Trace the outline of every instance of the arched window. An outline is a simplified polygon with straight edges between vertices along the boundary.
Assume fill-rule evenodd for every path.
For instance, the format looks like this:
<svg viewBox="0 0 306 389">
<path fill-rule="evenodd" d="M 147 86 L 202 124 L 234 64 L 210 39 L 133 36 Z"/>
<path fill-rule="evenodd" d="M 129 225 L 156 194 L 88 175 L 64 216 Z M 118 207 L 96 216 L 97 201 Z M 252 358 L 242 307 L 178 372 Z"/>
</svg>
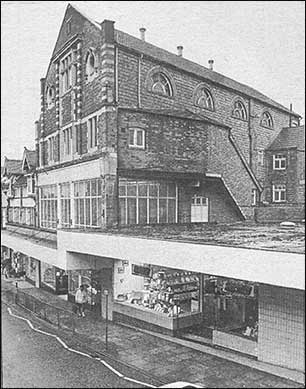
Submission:
<svg viewBox="0 0 306 389">
<path fill-rule="evenodd" d="M 96 72 L 97 68 L 96 57 L 93 50 L 91 49 L 87 52 L 86 59 L 86 63 L 85 70 L 87 78 L 93 78 Z"/>
<path fill-rule="evenodd" d="M 169 79 L 164 73 L 160 72 L 157 72 L 152 75 L 152 86 L 151 88 L 152 92 L 165 95 L 170 97 L 173 96 L 173 91 L 170 80 Z"/>
<path fill-rule="evenodd" d="M 244 105 L 240 100 L 236 100 L 234 104 L 234 108 L 232 112 L 233 117 L 235 117 L 243 120 L 247 120 L 247 113 L 246 109 Z"/>
<path fill-rule="evenodd" d="M 271 115 L 267 111 L 262 114 L 261 125 L 265 127 L 272 128 L 273 128 L 273 123 Z"/>
<path fill-rule="evenodd" d="M 201 87 L 196 91 L 195 100 L 195 105 L 196 105 L 202 108 L 205 108 L 210 110 L 214 110 L 214 104 L 212 96 L 210 92 L 207 88 L 203 87 Z"/>
<path fill-rule="evenodd" d="M 47 107 L 50 108 L 53 106 L 54 102 L 54 87 L 50 86 L 48 86 L 46 92 L 46 97 Z"/>
</svg>

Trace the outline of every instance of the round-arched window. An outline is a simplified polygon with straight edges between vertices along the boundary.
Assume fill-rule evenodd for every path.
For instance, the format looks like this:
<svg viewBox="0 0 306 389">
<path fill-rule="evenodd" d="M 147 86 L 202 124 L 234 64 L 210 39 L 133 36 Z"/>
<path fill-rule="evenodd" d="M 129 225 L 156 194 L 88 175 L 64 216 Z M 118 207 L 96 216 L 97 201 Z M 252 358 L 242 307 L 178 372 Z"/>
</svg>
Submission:
<svg viewBox="0 0 306 389">
<path fill-rule="evenodd" d="M 173 90 L 170 81 L 167 76 L 163 73 L 161 72 L 157 72 L 152 75 L 152 86 L 151 88 L 152 92 L 165 95 L 170 97 L 173 96 Z"/>
<path fill-rule="evenodd" d="M 89 50 L 86 57 L 86 65 L 85 70 L 87 78 L 88 77 L 93 77 L 96 71 L 96 58 L 94 53 L 93 50 Z"/>
<path fill-rule="evenodd" d="M 232 112 L 233 117 L 235 117 L 243 120 L 247 120 L 247 112 L 245 107 L 241 100 L 236 100 L 234 104 L 234 108 Z"/>
<path fill-rule="evenodd" d="M 48 86 L 46 92 L 46 97 L 47 107 L 50 108 L 54 103 L 54 87 L 50 86 Z"/>
<path fill-rule="evenodd" d="M 261 125 L 265 127 L 272 128 L 273 128 L 273 121 L 271 116 L 269 112 L 268 113 L 267 111 L 262 114 Z"/>
<path fill-rule="evenodd" d="M 214 104 L 212 96 L 210 92 L 207 88 L 203 87 L 200 87 L 196 93 L 195 100 L 195 105 L 199 106 L 199 107 L 211 110 L 214 110 Z"/>
</svg>

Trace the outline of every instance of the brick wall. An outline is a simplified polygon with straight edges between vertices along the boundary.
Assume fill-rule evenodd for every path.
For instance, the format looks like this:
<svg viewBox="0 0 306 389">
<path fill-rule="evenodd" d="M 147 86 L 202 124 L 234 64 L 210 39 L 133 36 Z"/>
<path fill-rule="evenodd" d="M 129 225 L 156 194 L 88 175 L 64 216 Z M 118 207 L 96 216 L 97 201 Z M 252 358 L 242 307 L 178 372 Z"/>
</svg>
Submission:
<svg viewBox="0 0 306 389">
<path fill-rule="evenodd" d="M 192 172 L 205 173 L 207 164 L 207 131 L 208 125 L 202 122 L 194 121 L 160 115 L 155 115 L 139 112 L 120 111 L 119 120 L 119 167 L 133 169 L 148 169 L 160 171 L 187 172 Z M 145 136 L 146 140 L 145 149 L 134 149 L 128 147 L 129 128 L 140 128 L 145 130 Z"/>
<path fill-rule="evenodd" d="M 248 112 L 249 108 L 249 98 L 241 95 L 235 92 L 216 85 L 211 82 L 181 71 L 170 66 L 161 65 L 160 69 L 166 72 L 175 85 L 174 92 L 174 97 L 166 97 L 152 93 L 147 87 L 148 82 L 147 78 L 151 70 L 160 66 L 157 60 L 152 60 L 145 57 L 141 58 L 136 54 L 120 48 L 118 56 L 118 85 L 119 91 L 118 98 L 120 106 L 126 106 L 135 107 L 140 103 L 141 107 L 145 108 L 166 109 L 188 109 L 204 115 L 209 118 L 215 119 L 232 128 L 232 133 L 235 137 L 246 159 L 250 162 L 250 153 L 252 160 L 252 168 L 260 180 L 263 178 L 264 170 L 258 163 L 258 150 L 263 150 L 271 141 L 283 127 L 288 126 L 289 122 L 289 114 L 283 112 L 277 109 L 265 106 L 261 103 L 251 99 L 250 106 L 250 130 L 248 121 L 241 120 L 232 117 L 233 103 L 238 97 L 244 104 Z M 214 100 L 214 111 L 210 111 L 206 109 L 199 108 L 194 105 L 194 93 L 197 86 L 202 83 L 210 90 Z M 273 118 L 274 129 L 270 129 L 260 126 L 262 114 L 267 109 Z M 140 98 L 137 97 L 138 85 L 138 61 L 140 61 Z"/>
<path fill-rule="evenodd" d="M 282 204 L 278 205 L 274 204 L 275 205 L 271 205 L 263 207 L 257 207 L 255 210 L 255 220 L 260 223 L 267 223 L 287 221 L 297 222 L 305 219 L 305 204 Z"/>
<path fill-rule="evenodd" d="M 259 287 L 259 320 L 258 343 L 258 359 L 262 361 L 282 366 L 293 369 L 304 371 L 304 364 L 305 354 L 304 339 L 305 333 L 304 322 L 305 296 L 303 291 L 299 290 L 270 286 L 261 284 Z"/>
</svg>

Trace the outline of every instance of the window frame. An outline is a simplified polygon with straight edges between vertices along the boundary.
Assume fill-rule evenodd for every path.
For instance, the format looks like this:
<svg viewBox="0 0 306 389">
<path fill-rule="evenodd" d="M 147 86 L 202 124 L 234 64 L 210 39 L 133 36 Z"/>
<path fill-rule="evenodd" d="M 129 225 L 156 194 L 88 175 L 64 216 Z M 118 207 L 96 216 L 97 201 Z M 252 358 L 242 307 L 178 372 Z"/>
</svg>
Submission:
<svg viewBox="0 0 306 389">
<path fill-rule="evenodd" d="M 200 107 L 198 108 L 204 109 L 210 111 L 215 111 L 215 108 L 214 99 L 211 92 L 209 88 L 203 85 L 199 85 L 196 89 L 194 97 L 194 102 L 195 106 Z M 211 106 L 210 107 L 206 104 L 203 106 L 199 104 L 199 101 L 203 95 L 203 91 L 206 95 L 205 104 L 208 98 L 210 101 Z"/>
<path fill-rule="evenodd" d="M 87 145 L 88 151 L 92 151 L 97 149 L 98 145 L 98 130 L 99 116 L 100 115 L 96 114 L 87 119 Z M 93 124 L 94 122 L 95 126 L 93 128 Z"/>
<path fill-rule="evenodd" d="M 234 106 L 232 112 L 232 117 L 239 120 L 246 121 L 244 122 L 248 121 L 248 113 L 246 107 L 244 103 L 241 99 L 236 99 L 234 102 Z M 239 116 L 236 115 L 235 112 L 243 112 L 243 115 L 246 117 L 242 117 L 239 113 Z M 240 104 L 240 108 L 239 108 L 235 105 Z"/>
<path fill-rule="evenodd" d="M 128 147 L 132 149 L 140 149 L 144 150 L 146 147 L 146 132 L 144 129 L 135 127 L 136 128 L 132 127 L 134 128 L 129 128 L 128 133 Z M 137 136 L 138 132 L 141 132 L 142 134 L 142 144 L 140 145 L 137 144 Z M 130 134 L 132 130 L 133 132 L 133 142 L 131 145 L 130 141 L 131 139 Z"/>
<path fill-rule="evenodd" d="M 264 150 L 257 150 L 257 158 L 258 166 L 264 166 Z"/>
<path fill-rule="evenodd" d="M 98 66 L 97 55 L 95 49 L 91 48 L 89 49 L 88 49 L 85 55 L 85 80 L 88 82 L 92 81 L 97 75 L 98 73 Z M 91 58 L 93 58 L 93 64 L 91 67 L 90 62 Z"/>
<path fill-rule="evenodd" d="M 73 153 L 73 136 L 72 125 L 71 125 L 62 129 L 63 139 L 63 145 L 64 157 L 71 157 Z"/>
<path fill-rule="evenodd" d="M 282 203 L 287 202 L 287 189 L 286 184 L 273 184 L 272 187 L 272 202 L 275 203 Z M 284 198 L 282 200 L 282 194 L 284 194 Z M 277 197 L 279 198 L 276 198 Z"/>
<path fill-rule="evenodd" d="M 287 166 L 287 158 L 285 154 L 273 154 L 273 170 L 286 170 Z M 284 162 L 284 166 L 282 166 L 282 162 Z"/>
<path fill-rule="evenodd" d="M 69 92 L 76 84 L 76 74 L 72 74 L 77 72 L 76 71 L 76 66 L 74 58 L 75 56 L 73 50 L 71 49 L 67 54 L 60 59 L 60 95 L 62 96 Z"/>
<path fill-rule="evenodd" d="M 265 128 L 272 129 L 274 128 L 274 124 L 273 121 L 272 116 L 268 111 L 264 111 L 261 116 L 261 118 L 260 125 Z M 267 121 L 271 123 L 269 123 L 267 124 L 263 122 Z"/>
<path fill-rule="evenodd" d="M 251 204 L 252 206 L 256 206 L 258 202 L 258 190 L 255 188 L 253 188 L 252 191 L 252 199 Z"/>
</svg>

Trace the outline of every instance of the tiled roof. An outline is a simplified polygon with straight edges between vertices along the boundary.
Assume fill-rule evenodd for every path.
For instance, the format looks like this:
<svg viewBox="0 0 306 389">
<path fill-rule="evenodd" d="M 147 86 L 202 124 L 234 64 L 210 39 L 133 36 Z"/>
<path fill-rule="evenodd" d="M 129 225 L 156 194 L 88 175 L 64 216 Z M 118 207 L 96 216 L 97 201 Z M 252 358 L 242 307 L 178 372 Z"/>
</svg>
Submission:
<svg viewBox="0 0 306 389">
<path fill-rule="evenodd" d="M 124 46 L 154 58 L 159 61 L 164 62 L 191 73 L 195 74 L 208 80 L 234 90 L 243 94 L 254 98 L 281 110 L 288 112 L 290 112 L 290 110 L 254 89 L 248 86 L 238 82 L 215 71 L 213 71 L 203 66 L 153 45 L 147 42 L 132 36 L 124 32 L 115 29 L 115 38 L 118 43 Z M 295 113 L 293 114 L 299 116 L 299 115 Z"/>
<path fill-rule="evenodd" d="M 31 169 L 36 167 L 36 151 L 34 150 L 28 150 L 25 146 L 25 156 L 29 165 L 30 170 Z"/>
<path fill-rule="evenodd" d="M 16 180 L 14 184 L 14 186 L 18 187 L 22 186 L 26 186 L 27 182 L 27 180 L 26 176 L 22 175 L 20 176 L 16 179 Z"/>
<path fill-rule="evenodd" d="M 267 148 L 267 149 L 271 150 L 284 149 L 293 148 L 297 148 L 300 150 L 305 150 L 305 129 L 304 125 L 302 125 L 304 126 L 283 128 L 279 134 L 276 137 L 270 144 Z"/>
<path fill-rule="evenodd" d="M 5 158 L 4 167 L 6 169 L 6 173 L 9 175 L 10 174 L 22 174 L 22 160 L 16 160 Z"/>
</svg>

